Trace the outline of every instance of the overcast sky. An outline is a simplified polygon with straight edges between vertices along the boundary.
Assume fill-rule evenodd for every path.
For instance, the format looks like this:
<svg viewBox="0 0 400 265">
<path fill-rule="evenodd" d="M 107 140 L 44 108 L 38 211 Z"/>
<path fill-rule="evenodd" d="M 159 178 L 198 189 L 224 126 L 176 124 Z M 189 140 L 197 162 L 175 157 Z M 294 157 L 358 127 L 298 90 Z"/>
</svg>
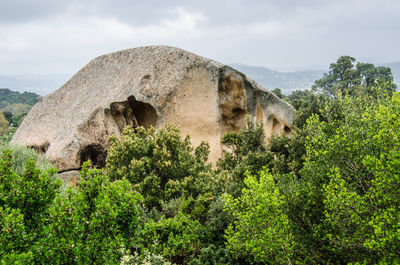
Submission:
<svg viewBox="0 0 400 265">
<path fill-rule="evenodd" d="M 140 0 L 87 0 L 0 0 L 0 74 L 32 74 L 75 73 L 90 60 L 100 55 L 123 49 L 148 45 L 167 45 L 179 47 L 224 63 L 241 63 L 281 70 L 305 68 L 326 68 L 341 55 L 351 55 L 360 61 L 379 62 L 400 61 L 400 0 L 220 0 Z"/>
</svg>

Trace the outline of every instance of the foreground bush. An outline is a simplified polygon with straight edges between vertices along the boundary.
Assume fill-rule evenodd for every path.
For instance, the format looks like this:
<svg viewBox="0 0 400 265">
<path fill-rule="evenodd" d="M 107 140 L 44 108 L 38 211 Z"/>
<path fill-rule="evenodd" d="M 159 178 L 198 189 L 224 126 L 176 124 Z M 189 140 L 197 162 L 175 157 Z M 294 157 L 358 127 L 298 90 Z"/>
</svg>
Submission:
<svg viewBox="0 0 400 265">
<path fill-rule="evenodd" d="M 25 170 L 21 175 L 13 171 L 13 154 L 12 150 L 4 150 L 1 156 L 0 163 L 0 229 L 1 233 L 0 238 L 0 258 L 2 263 L 11 264 L 18 261 L 24 263 L 30 263 L 33 258 L 31 247 L 33 243 L 38 241 L 43 233 L 48 216 L 48 211 L 52 204 L 53 200 L 59 191 L 61 185 L 61 181 L 56 179 L 56 170 L 52 169 L 47 171 L 42 171 L 37 168 L 33 159 L 29 159 L 25 163 Z"/>
<path fill-rule="evenodd" d="M 234 222 L 226 229 L 227 246 L 233 255 L 244 257 L 250 263 L 256 262 L 278 264 L 291 263 L 291 257 L 293 253 L 293 238 L 286 213 L 285 204 L 285 199 L 275 184 L 273 176 L 264 170 L 260 172 L 259 180 L 254 176 L 249 176 L 244 180 L 246 187 L 244 188 L 240 197 L 236 199 L 229 195 L 226 196 L 226 210 L 231 212 L 235 218 Z"/>
<path fill-rule="evenodd" d="M 35 167 L 43 171 L 53 168 L 52 164 L 48 160 L 43 157 L 45 156 L 37 154 L 32 148 L 28 148 L 18 144 L 10 144 L 9 141 L 0 141 L 0 153 L 4 150 L 10 150 L 12 154 L 10 158 L 11 159 L 10 163 L 10 167 L 15 173 L 19 174 L 23 174 L 25 171 L 26 165 L 29 160 L 33 160 L 35 163 Z"/>
<path fill-rule="evenodd" d="M 137 206 L 140 196 L 134 192 L 131 184 L 126 179 L 112 182 L 98 170 L 90 170 L 85 167 L 81 171 L 81 176 L 77 189 L 70 188 L 64 193 L 58 194 L 49 210 L 49 218 L 42 239 L 36 243 L 35 249 L 38 259 L 44 263 L 57 264 L 117 264 L 123 255 L 122 250 L 133 250 L 139 217 Z"/>
<path fill-rule="evenodd" d="M 0 264 L 86 264 L 90 263 L 103 264 L 117 264 L 123 255 L 123 250 L 134 251 L 135 242 L 139 217 L 137 206 L 141 197 L 135 193 L 131 184 L 126 179 L 112 182 L 98 170 L 90 170 L 84 167 L 81 173 L 81 177 L 78 187 L 74 190 L 71 186 L 66 190 L 61 189 L 62 181 L 57 178 L 55 169 L 41 171 L 36 165 L 32 158 L 25 162 L 25 171 L 21 174 L 14 172 L 13 167 L 14 160 L 12 150 L 4 150 L 0 160 Z"/>
<path fill-rule="evenodd" d="M 376 263 L 381 261 L 391 263 L 400 261 L 400 196 L 400 94 L 394 93 L 392 97 L 382 93 L 378 98 L 364 97 L 353 98 L 347 97 L 340 100 L 344 115 L 344 119 L 328 122 L 324 122 L 315 117 L 308 121 L 309 139 L 307 143 L 307 158 L 304 171 L 304 181 L 308 183 L 308 202 L 313 204 L 313 230 L 325 247 L 325 251 L 343 262 L 359 262 Z"/>
</svg>

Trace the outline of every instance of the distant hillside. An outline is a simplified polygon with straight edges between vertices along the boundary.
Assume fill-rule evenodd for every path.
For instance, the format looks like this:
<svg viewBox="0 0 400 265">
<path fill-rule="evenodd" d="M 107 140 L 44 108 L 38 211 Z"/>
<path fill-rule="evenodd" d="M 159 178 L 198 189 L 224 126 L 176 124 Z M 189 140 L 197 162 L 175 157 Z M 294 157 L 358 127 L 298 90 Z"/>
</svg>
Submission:
<svg viewBox="0 0 400 265">
<path fill-rule="evenodd" d="M 40 95 L 30 92 L 25 92 L 21 93 L 17 91 L 11 91 L 10 89 L 4 88 L 0 88 L 0 108 L 4 107 L 3 106 L 3 103 L 6 102 L 11 104 L 18 103 L 30 105 L 32 106 L 37 103 L 40 98 Z"/>
<path fill-rule="evenodd" d="M 322 76 L 325 71 L 319 70 L 311 70 L 288 72 L 282 72 L 271 70 L 267 68 L 263 67 L 258 67 L 241 64 L 231 64 L 231 66 L 237 69 L 245 74 L 259 83 L 263 86 L 271 90 L 276 88 L 280 88 L 284 94 L 290 94 L 294 90 L 299 90 L 310 89 L 314 82 L 316 80 L 322 77 Z"/>
<path fill-rule="evenodd" d="M 34 104 L 35 105 L 39 101 L 40 95 L 30 92 L 25 92 L 21 93 L 16 91 L 12 91 L 6 88 L 0 88 L 0 110 L 4 112 L 8 111 L 15 115 L 20 115 L 28 112 Z"/>
</svg>

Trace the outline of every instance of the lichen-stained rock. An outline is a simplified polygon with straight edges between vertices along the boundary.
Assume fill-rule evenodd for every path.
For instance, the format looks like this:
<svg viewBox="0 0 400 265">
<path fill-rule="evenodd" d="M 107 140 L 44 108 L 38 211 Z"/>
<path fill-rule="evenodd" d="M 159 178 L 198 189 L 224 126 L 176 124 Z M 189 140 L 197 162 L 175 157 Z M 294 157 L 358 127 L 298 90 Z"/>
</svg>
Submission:
<svg viewBox="0 0 400 265">
<path fill-rule="evenodd" d="M 272 93 L 238 71 L 228 66 L 177 48 L 162 46 L 152 46 L 125 50 L 101 56 L 91 61 L 58 90 L 40 100 L 27 115 L 14 137 L 12 141 L 35 148 L 38 152 L 42 153 L 63 172 L 80 168 L 83 162 L 90 159 L 95 166 L 101 167 L 105 164 L 107 140 L 110 135 L 119 135 L 124 127 L 129 126 L 134 127 L 139 126 L 159 128 L 170 122 L 181 127 L 183 134 L 190 134 L 193 145 L 198 145 L 201 140 L 207 140 L 211 147 L 210 160 L 215 161 L 221 154 L 220 137 L 226 132 L 237 131 L 244 126 L 246 118 L 249 114 L 256 120 L 264 122 L 267 141 L 273 133 L 281 134 L 290 132 L 294 111 L 292 106 L 282 101 Z"/>
</svg>

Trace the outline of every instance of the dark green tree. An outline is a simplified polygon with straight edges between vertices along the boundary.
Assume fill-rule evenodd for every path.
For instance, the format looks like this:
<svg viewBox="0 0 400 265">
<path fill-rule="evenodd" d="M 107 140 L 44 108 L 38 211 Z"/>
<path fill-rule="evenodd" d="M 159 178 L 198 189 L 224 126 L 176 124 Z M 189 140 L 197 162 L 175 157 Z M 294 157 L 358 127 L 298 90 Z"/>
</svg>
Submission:
<svg viewBox="0 0 400 265">
<path fill-rule="evenodd" d="M 329 123 L 320 120 L 314 116 L 309 122 L 307 129 L 309 133 L 309 137 L 306 143 L 307 157 L 303 173 L 303 178 L 308 184 L 308 202 L 313 205 L 313 210 L 309 212 L 313 217 L 313 229 L 327 252 L 332 252 L 329 256 L 344 263 L 353 262 L 365 262 L 369 263 L 388 262 L 398 262 L 400 257 L 397 253 L 400 253 L 399 215 L 400 205 L 397 199 L 399 180 L 397 176 L 400 172 L 399 148 L 400 144 L 398 133 L 400 129 L 400 99 L 399 94 L 387 95 L 387 89 L 382 87 L 380 95 L 377 100 L 373 100 L 369 97 L 345 98 L 340 100 L 344 114 L 344 119 Z"/>
<path fill-rule="evenodd" d="M 396 86 L 393 82 L 393 77 L 390 68 L 381 66 L 377 67 L 369 63 L 357 63 L 355 58 L 348 56 L 340 56 L 336 63 L 332 63 L 328 73 L 324 74 L 323 78 L 316 80 L 312 88 L 315 91 L 321 92 L 326 95 L 334 98 L 340 95 L 356 95 L 361 93 L 374 94 L 374 87 L 381 83 L 390 83 L 386 87 L 388 91 L 392 92 L 396 90 Z"/>
<path fill-rule="evenodd" d="M 4 111 L 3 113 L 5 118 L 8 122 L 10 124 L 12 123 L 12 119 L 13 115 L 12 114 L 10 111 Z"/>
<path fill-rule="evenodd" d="M 270 91 L 272 92 L 278 97 L 281 99 L 285 98 L 286 97 L 282 92 L 280 88 L 276 88 Z"/>
</svg>

